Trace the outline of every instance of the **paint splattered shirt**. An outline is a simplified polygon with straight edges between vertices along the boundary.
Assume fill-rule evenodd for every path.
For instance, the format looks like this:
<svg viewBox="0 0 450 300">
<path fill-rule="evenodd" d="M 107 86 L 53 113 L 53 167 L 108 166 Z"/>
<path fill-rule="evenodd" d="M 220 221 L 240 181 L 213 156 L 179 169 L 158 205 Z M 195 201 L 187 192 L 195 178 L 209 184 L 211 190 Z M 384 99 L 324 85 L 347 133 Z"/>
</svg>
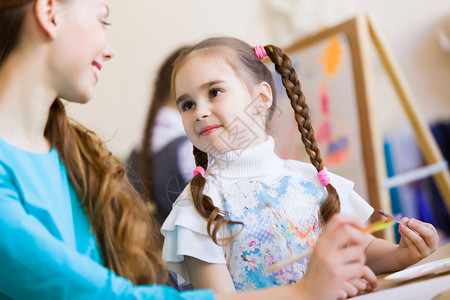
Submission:
<svg viewBox="0 0 450 300">
<path fill-rule="evenodd" d="M 298 281 L 306 271 L 307 259 L 300 261 L 273 273 L 269 273 L 264 270 L 274 263 L 282 261 L 314 247 L 316 240 L 321 232 L 322 226 L 319 216 L 319 206 L 325 195 L 321 189 L 310 181 L 298 175 L 283 176 L 279 181 L 271 184 L 258 180 L 253 180 L 237 183 L 227 188 L 223 193 L 224 203 L 230 219 L 234 221 L 239 221 L 245 224 L 243 228 L 239 225 L 229 225 L 233 234 L 239 233 L 233 240 L 230 246 L 224 249 L 228 268 L 236 289 L 241 291 L 292 283 Z"/>
<path fill-rule="evenodd" d="M 162 226 L 161 232 L 165 237 L 163 256 L 170 270 L 177 273 L 181 282 L 189 279 L 184 262 L 184 256 L 190 256 L 209 263 L 226 264 L 237 290 L 242 291 L 292 283 L 298 281 L 306 271 L 308 260 L 306 259 L 273 273 L 266 273 L 264 269 L 272 264 L 299 254 L 308 249 L 313 248 L 322 228 L 319 216 L 319 207 L 326 195 L 326 190 L 317 180 L 317 172 L 312 165 L 296 161 L 280 159 L 274 152 L 274 143 L 270 136 L 267 141 L 257 146 L 241 150 L 231 151 L 213 159 L 213 164 L 207 169 L 204 193 L 210 197 L 216 206 L 227 212 L 229 219 L 242 222 L 246 226 L 231 225 L 220 232 L 220 238 L 237 234 L 228 246 L 222 247 L 215 244 L 207 233 L 206 222 L 195 209 L 188 186 L 174 204 L 172 211 Z M 364 223 L 374 211 L 353 189 L 353 182 L 329 172 L 329 176 L 340 197 L 341 203 L 341 214 L 355 215 Z"/>
</svg>

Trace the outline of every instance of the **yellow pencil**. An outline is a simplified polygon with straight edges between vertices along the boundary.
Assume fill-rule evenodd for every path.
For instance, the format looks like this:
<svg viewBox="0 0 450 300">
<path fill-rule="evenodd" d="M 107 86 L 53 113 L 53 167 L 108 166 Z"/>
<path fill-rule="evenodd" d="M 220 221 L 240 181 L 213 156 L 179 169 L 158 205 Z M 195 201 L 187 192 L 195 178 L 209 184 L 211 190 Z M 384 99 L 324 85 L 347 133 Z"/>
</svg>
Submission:
<svg viewBox="0 0 450 300">
<path fill-rule="evenodd" d="M 273 272 L 280 269 L 284 267 L 292 264 L 298 261 L 308 257 L 313 253 L 313 249 L 309 249 L 300 254 L 300 255 L 292 257 L 283 261 L 276 263 L 266 268 L 266 272 Z M 366 227 L 361 230 L 364 233 L 373 233 L 382 230 L 387 227 L 395 225 L 395 221 L 391 219 L 387 219 L 389 220 L 381 220 L 370 224 Z"/>
</svg>

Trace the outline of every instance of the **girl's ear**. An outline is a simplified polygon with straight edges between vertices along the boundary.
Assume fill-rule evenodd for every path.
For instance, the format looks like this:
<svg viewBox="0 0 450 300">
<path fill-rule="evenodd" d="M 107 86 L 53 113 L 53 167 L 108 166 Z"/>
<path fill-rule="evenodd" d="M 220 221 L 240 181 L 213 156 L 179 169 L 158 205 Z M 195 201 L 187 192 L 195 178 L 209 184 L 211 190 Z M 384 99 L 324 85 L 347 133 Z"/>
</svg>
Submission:
<svg viewBox="0 0 450 300">
<path fill-rule="evenodd" d="M 36 0 L 35 7 L 35 15 L 38 23 L 46 34 L 53 40 L 56 36 L 57 30 L 55 14 L 56 13 L 57 1 L 55 0 Z"/>
<path fill-rule="evenodd" d="M 259 114 L 266 111 L 271 107 L 273 102 L 272 91 L 271 86 L 266 82 L 262 82 L 258 85 L 257 90 L 259 94 L 257 98 L 257 106 L 256 104 L 257 113 Z"/>
</svg>

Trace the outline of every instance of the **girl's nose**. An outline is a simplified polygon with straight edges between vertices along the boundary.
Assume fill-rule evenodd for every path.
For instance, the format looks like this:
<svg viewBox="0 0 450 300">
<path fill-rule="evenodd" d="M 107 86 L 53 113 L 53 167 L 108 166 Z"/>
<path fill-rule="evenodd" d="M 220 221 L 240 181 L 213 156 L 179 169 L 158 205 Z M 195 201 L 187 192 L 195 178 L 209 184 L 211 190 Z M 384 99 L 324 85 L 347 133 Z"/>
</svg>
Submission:
<svg viewBox="0 0 450 300">
<path fill-rule="evenodd" d="M 114 51 L 113 49 L 107 41 L 105 47 L 105 48 L 102 55 L 103 55 L 103 60 L 106 61 L 112 59 L 114 56 Z"/>
<path fill-rule="evenodd" d="M 211 111 L 209 105 L 207 104 L 197 104 L 197 107 L 196 120 L 199 121 L 210 116 L 211 115 Z"/>
</svg>

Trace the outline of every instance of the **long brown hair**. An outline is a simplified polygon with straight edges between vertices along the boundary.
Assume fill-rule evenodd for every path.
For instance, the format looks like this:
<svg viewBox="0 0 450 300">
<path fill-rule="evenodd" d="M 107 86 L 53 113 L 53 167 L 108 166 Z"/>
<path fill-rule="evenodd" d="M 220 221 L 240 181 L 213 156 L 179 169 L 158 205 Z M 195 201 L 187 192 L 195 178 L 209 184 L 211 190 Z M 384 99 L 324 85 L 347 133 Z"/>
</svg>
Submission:
<svg viewBox="0 0 450 300">
<path fill-rule="evenodd" d="M 50 107 L 49 116 L 44 134 L 52 146 L 56 148 L 60 157 L 66 168 L 70 181 L 80 198 L 99 244 L 105 259 L 105 266 L 113 270 L 119 275 L 127 278 L 135 284 L 153 284 L 163 273 L 163 281 L 167 278 L 165 264 L 161 256 L 159 246 L 157 242 L 159 234 L 154 221 L 148 213 L 144 204 L 137 193 L 124 177 L 124 169 L 119 160 L 108 151 L 99 137 L 93 132 L 74 122 L 70 122 L 66 115 L 64 105 L 60 99 L 56 99 Z M 0 27 L 3 31 L 0 37 L 0 67 L 17 45 L 26 14 L 35 0 L 9 0 L 0 2 Z"/>
<path fill-rule="evenodd" d="M 156 117 L 161 108 L 169 101 L 172 101 L 170 92 L 171 82 L 171 76 L 174 62 L 181 52 L 189 48 L 185 46 L 177 49 L 167 57 L 165 61 L 161 65 L 157 74 L 156 80 L 154 84 L 154 90 L 151 99 L 151 103 L 147 115 L 142 144 L 142 149 L 139 155 L 140 165 L 140 175 L 143 184 L 142 186 L 144 193 L 146 199 L 154 206 L 156 205 L 153 200 L 151 185 L 153 178 L 151 178 L 152 160 L 152 146 L 153 130 L 155 123 Z"/>
<path fill-rule="evenodd" d="M 250 45 L 238 39 L 223 37 L 217 37 L 207 39 L 195 45 L 185 52 L 176 60 L 172 78 L 172 93 L 174 93 L 174 81 L 176 73 L 186 60 L 199 53 L 206 55 L 219 55 L 226 60 L 246 84 L 250 88 L 261 82 L 266 82 L 270 85 L 273 92 L 273 102 L 267 115 L 266 128 L 273 115 L 276 105 L 276 85 L 271 72 L 259 59 Z M 270 59 L 274 64 L 276 72 L 281 75 L 283 84 L 295 113 L 295 117 L 302 140 L 311 162 L 318 172 L 325 168 L 311 122 L 308 106 L 295 70 L 292 65 L 290 58 L 278 47 L 270 45 L 264 47 Z M 193 201 L 197 211 L 208 221 L 208 233 L 216 244 L 219 244 L 217 240 L 217 233 L 224 224 L 244 224 L 229 220 L 225 213 L 215 206 L 210 198 L 202 193 L 207 180 L 198 174 L 191 181 L 191 190 Z M 325 223 L 335 213 L 340 212 L 340 202 L 338 194 L 332 185 L 328 184 L 326 188 L 328 193 L 320 208 L 320 213 Z M 197 166 L 201 166 L 206 169 L 208 159 L 206 153 L 194 147 L 194 154 Z"/>
</svg>

